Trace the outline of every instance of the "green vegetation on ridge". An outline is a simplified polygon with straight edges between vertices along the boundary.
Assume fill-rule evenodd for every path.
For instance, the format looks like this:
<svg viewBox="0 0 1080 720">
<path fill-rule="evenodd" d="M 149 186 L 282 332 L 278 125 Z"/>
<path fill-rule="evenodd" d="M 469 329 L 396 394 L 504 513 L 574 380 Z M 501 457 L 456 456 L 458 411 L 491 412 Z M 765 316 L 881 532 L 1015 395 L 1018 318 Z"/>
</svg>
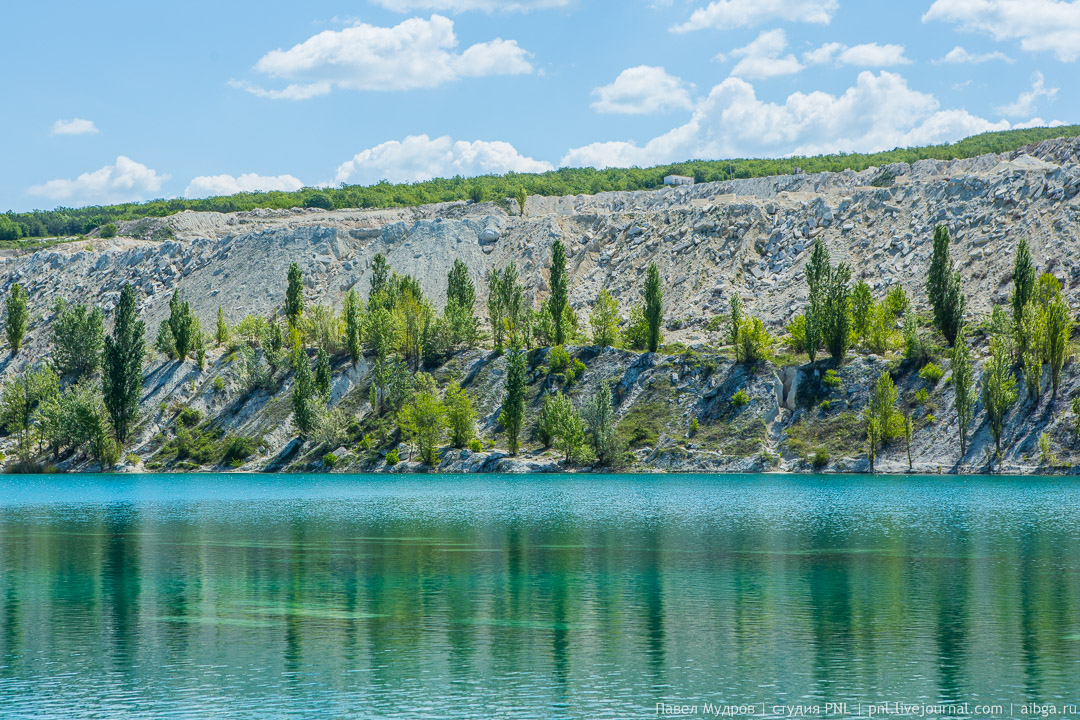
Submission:
<svg viewBox="0 0 1080 720">
<path fill-rule="evenodd" d="M 840 154 L 772 159 L 695 160 L 646 168 L 565 168 L 544 173 L 442 178 L 408 184 L 382 182 L 368 186 L 350 185 L 332 189 L 307 188 L 293 192 L 256 192 L 201 199 L 161 199 L 140 203 L 0 214 L 0 243 L 32 238 L 80 235 L 117 222 L 172 215 L 185 210 L 227 212 L 247 211 L 259 208 L 278 209 L 313 207 L 326 209 L 403 207 L 450 201 L 503 201 L 513 197 L 524 208 L 524 195 L 557 196 L 659 188 L 667 174 L 693 175 L 697 183 L 788 174 L 801 170 L 808 173 L 857 170 L 900 162 L 912 163 L 924 159 L 951 160 L 1012 151 L 1029 144 L 1053 138 L 1080 136 L 1080 124 L 1053 128 L 1035 128 L 984 133 L 954 143 L 870 153 Z"/>
</svg>

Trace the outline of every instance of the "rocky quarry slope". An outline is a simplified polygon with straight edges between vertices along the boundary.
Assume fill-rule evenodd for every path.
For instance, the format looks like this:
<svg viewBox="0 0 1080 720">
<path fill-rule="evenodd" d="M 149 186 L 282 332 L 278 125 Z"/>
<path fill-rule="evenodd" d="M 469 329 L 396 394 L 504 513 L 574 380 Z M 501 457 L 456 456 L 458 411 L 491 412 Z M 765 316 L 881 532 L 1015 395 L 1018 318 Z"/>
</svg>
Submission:
<svg viewBox="0 0 1080 720">
<path fill-rule="evenodd" d="M 453 203 L 386 210 L 290 210 L 227 214 L 184 212 L 175 216 L 122 223 L 115 238 L 91 237 L 0 259 L 2 292 L 18 281 L 28 291 L 32 321 L 24 351 L 0 364 L 3 378 L 48 355 L 52 303 L 58 298 L 102 305 L 110 314 L 124 282 L 135 285 L 151 340 L 177 288 L 209 329 L 220 305 L 231 324 L 250 313 L 268 314 L 282 304 L 287 267 L 295 260 L 304 271 L 306 302 L 340 306 L 346 289 L 355 288 L 366 297 L 372 258 L 382 252 L 396 271 L 413 275 L 438 306 L 445 298 L 445 278 L 455 258 L 465 262 L 477 287 L 479 314 L 483 315 L 487 270 L 514 261 L 533 300 L 545 298 L 552 239 L 567 243 L 571 302 L 583 319 L 601 287 L 619 299 L 625 316 L 640 301 L 647 263 L 657 262 L 664 284 L 665 342 L 681 342 L 697 353 L 641 354 L 616 349 L 571 348 L 588 370 L 568 392 L 579 405 L 602 382 L 614 382 L 621 437 L 635 457 L 634 469 L 697 470 L 810 469 L 810 456 L 827 454 L 829 470 L 865 469 L 865 442 L 857 419 L 874 378 L 886 367 L 894 373 L 905 404 L 924 387 L 930 400 L 917 406 L 913 453 L 916 470 L 983 469 L 990 440 L 981 406 L 974 420 L 970 453 L 961 460 L 948 377 L 932 388 L 898 358 L 852 354 L 839 371 L 843 385 L 831 388 L 820 383 L 827 364 L 743 367 L 715 348 L 723 343 L 713 318 L 725 312 L 734 293 L 776 333 L 807 301 L 803 268 L 814 241 L 825 241 L 835 261 L 843 260 L 880 295 L 890 284 L 902 283 L 917 306 L 923 304 L 934 226 L 945 223 L 953 233 L 952 255 L 964 279 L 970 318 L 1008 300 L 1015 243 L 1027 237 L 1038 266 L 1060 278 L 1071 308 L 1079 303 L 1080 141 L 1059 139 L 1030 146 L 1014 153 L 811 175 L 802 174 L 590 196 L 529 197 L 522 215 L 513 203 Z M 176 431 L 179 408 L 197 408 L 202 429 L 260 438 L 260 450 L 242 466 L 246 469 L 322 468 L 326 450 L 338 450 L 340 469 L 386 469 L 383 457 L 390 446 L 371 448 L 360 440 L 376 422 L 366 405 L 370 367 L 340 359 L 335 365 L 332 405 L 345 410 L 351 427 L 339 449 L 299 442 L 290 420 L 289 376 L 274 389 L 249 395 L 238 392 L 225 350 L 213 350 L 207 370 L 153 356 L 146 367 L 140 431 L 127 463 L 137 468 L 182 466 L 161 451 Z M 436 371 L 436 378 L 461 379 L 477 407 L 485 451 L 445 451 L 443 470 L 554 469 L 558 457 L 527 441 L 524 455 L 508 459 L 496 424 L 506 362 L 488 350 L 462 352 Z M 1060 470 L 1080 457 L 1069 400 L 1080 386 L 1080 373 L 1070 360 L 1058 399 L 1037 404 L 1021 391 L 1006 431 L 1005 469 L 1024 472 L 1038 466 L 1037 438 L 1047 432 Z M 530 354 L 531 408 L 557 384 L 545 371 L 545 349 Z M 904 443 L 895 441 L 878 460 L 879 470 L 907 470 Z M 750 404 L 736 408 L 729 399 L 739 388 L 748 391 Z M 71 468 L 89 467 L 75 456 L 66 461 Z"/>
</svg>

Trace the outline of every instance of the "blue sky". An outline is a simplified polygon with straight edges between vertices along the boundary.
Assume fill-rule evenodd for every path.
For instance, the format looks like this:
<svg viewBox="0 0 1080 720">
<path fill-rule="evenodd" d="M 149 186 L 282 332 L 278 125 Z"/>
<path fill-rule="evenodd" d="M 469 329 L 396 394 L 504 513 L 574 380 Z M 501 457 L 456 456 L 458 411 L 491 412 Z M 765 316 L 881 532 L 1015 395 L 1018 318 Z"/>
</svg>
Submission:
<svg viewBox="0 0 1080 720">
<path fill-rule="evenodd" d="M 620 0 L 313 0 L 269 8 L 266 2 L 189 0 L 183 3 L 109 2 L 10 3 L 4 8 L 5 41 L 0 46 L 0 74 L 8 101 L 0 119 L 0 209 L 22 210 L 326 184 L 410 181 L 436 176 L 550 169 L 554 167 L 649 165 L 686 159 L 866 151 L 955 140 L 984 130 L 1079 121 L 1078 100 L 1070 82 L 1080 58 L 1080 0 Z"/>
</svg>

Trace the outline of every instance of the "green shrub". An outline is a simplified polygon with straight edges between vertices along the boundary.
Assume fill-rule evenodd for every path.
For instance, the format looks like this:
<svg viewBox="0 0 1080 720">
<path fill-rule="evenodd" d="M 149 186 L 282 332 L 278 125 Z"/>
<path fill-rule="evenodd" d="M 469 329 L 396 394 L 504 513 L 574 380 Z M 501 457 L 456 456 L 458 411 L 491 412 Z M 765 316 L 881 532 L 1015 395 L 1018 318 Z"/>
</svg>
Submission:
<svg viewBox="0 0 1080 720">
<path fill-rule="evenodd" d="M 559 345 L 551 348 L 548 358 L 549 373 L 563 373 L 571 366 L 571 360 L 569 355 L 564 346 Z"/>
<path fill-rule="evenodd" d="M 828 412 L 831 408 L 831 400 L 825 400 L 821 403 L 820 407 L 823 412 Z"/>
<path fill-rule="evenodd" d="M 187 428 L 194 427 L 200 423 L 202 419 L 202 414 L 198 409 L 184 407 L 178 415 L 178 420 L 181 425 Z"/>
<path fill-rule="evenodd" d="M 944 374 L 944 371 L 938 366 L 932 362 L 928 362 L 919 373 L 920 378 L 932 385 L 936 385 L 940 380 Z"/>
<path fill-rule="evenodd" d="M 725 316 L 716 315 L 709 320 L 706 327 L 710 331 L 718 331 L 722 329 L 727 321 Z"/>
<path fill-rule="evenodd" d="M 822 447 L 820 447 L 815 450 L 811 460 L 812 464 L 815 469 L 820 469 L 828 464 L 829 460 L 829 455 L 828 450 Z"/>
<path fill-rule="evenodd" d="M 832 389 L 838 389 L 842 387 L 842 378 L 832 369 L 830 369 L 825 372 L 822 382 L 824 385 Z"/>
<path fill-rule="evenodd" d="M 238 467 L 244 464 L 256 451 L 260 443 L 260 439 L 243 436 L 231 435 L 226 438 L 223 444 L 223 451 L 222 462 L 233 467 Z"/>
<path fill-rule="evenodd" d="M 331 468 L 335 467 L 339 461 L 339 458 L 332 452 L 327 452 L 323 457 L 323 463 L 326 467 Z"/>
<path fill-rule="evenodd" d="M 393 448 L 387 453 L 385 457 L 386 464 L 391 466 L 396 465 L 400 461 L 398 452 L 397 448 Z"/>
<path fill-rule="evenodd" d="M 696 417 L 691 420 L 689 428 L 689 435 L 692 437 L 698 433 L 699 427 L 699 422 Z"/>
<path fill-rule="evenodd" d="M 743 407 L 749 403 L 749 397 L 745 390 L 741 389 L 732 396 L 731 401 L 735 407 Z"/>
<path fill-rule="evenodd" d="M 127 463 L 133 465 L 137 465 L 140 461 L 140 456 L 130 453 L 126 455 L 125 459 Z"/>
<path fill-rule="evenodd" d="M 99 234 L 101 238 L 112 238 L 116 236 L 118 229 L 115 223 L 107 223 L 101 227 Z"/>
<path fill-rule="evenodd" d="M 473 452 L 483 452 L 483 445 L 482 441 L 478 438 L 473 437 L 469 442 L 468 445 L 469 450 Z"/>
<path fill-rule="evenodd" d="M 936 417 L 932 414 L 927 414 L 926 419 L 927 423 L 932 424 L 936 423 Z"/>
<path fill-rule="evenodd" d="M 213 384 L 213 388 L 215 392 L 220 393 L 224 392 L 225 387 L 223 378 L 220 375 L 214 378 Z"/>
<path fill-rule="evenodd" d="M 929 400 L 929 394 L 926 388 L 921 388 L 916 392 L 915 396 L 914 401 L 917 406 L 925 405 Z"/>
</svg>

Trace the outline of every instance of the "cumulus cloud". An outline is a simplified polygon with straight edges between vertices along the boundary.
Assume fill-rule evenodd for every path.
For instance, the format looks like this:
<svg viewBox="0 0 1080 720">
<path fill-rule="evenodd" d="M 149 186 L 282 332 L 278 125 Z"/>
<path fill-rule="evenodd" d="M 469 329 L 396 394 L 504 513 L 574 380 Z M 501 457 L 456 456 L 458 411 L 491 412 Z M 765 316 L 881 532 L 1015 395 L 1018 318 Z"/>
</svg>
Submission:
<svg viewBox="0 0 1080 720">
<path fill-rule="evenodd" d="M 922 17 L 923 22 L 942 21 L 958 24 L 962 30 L 984 33 L 999 41 L 1019 40 L 1021 48 L 1030 52 L 1051 51 L 1060 61 L 1071 62 L 1080 57 L 1080 2 L 1068 2 L 1061 0 L 936 0 Z"/>
<path fill-rule="evenodd" d="M 226 174 L 211 176 L 199 176 L 192 179 L 185 190 L 184 195 L 189 198 L 196 198 L 231 195 L 243 192 L 290 191 L 300 190 L 304 184 L 293 175 L 263 176 L 253 173 L 246 173 L 236 177 Z"/>
<path fill-rule="evenodd" d="M 57 120 L 53 125 L 51 131 L 51 135 L 76 135 L 99 134 L 100 132 L 93 121 L 80 118 L 76 118 L 69 120 Z"/>
<path fill-rule="evenodd" d="M 469 11 L 496 12 L 527 12 L 532 10 L 562 8 L 570 6 L 574 0 L 373 0 L 376 4 L 393 11 L 404 13 L 420 10 L 442 11 L 456 13 Z"/>
<path fill-rule="evenodd" d="M 962 110 L 943 110 L 935 96 L 912 89 L 901 75 L 885 71 L 860 73 L 854 86 L 838 96 L 823 92 L 793 93 L 783 103 L 764 102 L 757 97 L 753 86 L 742 78 L 730 77 L 717 85 L 697 107 L 688 122 L 641 145 L 629 142 L 601 142 L 570 150 L 561 160 L 561 165 L 602 167 L 658 164 L 694 158 L 712 158 L 879 151 L 898 147 L 951 141 L 984 131 L 1008 129 L 1009 121 L 991 122 Z"/>
<path fill-rule="evenodd" d="M 515 172 L 542 172 L 554 169 L 550 163 L 521 155 L 510 143 L 498 141 L 454 141 L 448 136 L 433 138 L 424 134 L 406 137 L 403 141 L 388 141 L 362 151 L 338 167 L 334 183 L 367 184 L 384 180 L 392 182 L 414 182 L 439 177 Z"/>
<path fill-rule="evenodd" d="M 870 43 L 848 46 L 842 43 L 832 42 L 823 45 L 804 54 L 804 60 L 809 64 L 829 64 L 855 66 L 864 68 L 877 67 L 887 67 L 912 63 L 904 54 L 906 49 L 903 45 Z"/>
<path fill-rule="evenodd" d="M 787 47 L 786 35 L 782 28 L 763 32 L 754 40 L 744 47 L 732 50 L 726 54 L 721 53 L 714 59 L 721 60 L 739 58 L 739 61 L 731 71 L 731 75 L 750 79 L 760 79 L 797 73 L 804 68 L 792 54 L 780 55 Z"/>
<path fill-rule="evenodd" d="M 255 65 L 255 70 L 270 77 L 290 82 L 284 89 L 268 89 L 243 81 L 230 80 L 230 85 L 261 97 L 273 99 L 300 100 L 327 94 L 334 88 L 375 91 L 403 90 L 434 87 L 465 77 L 526 74 L 532 72 L 529 53 L 512 40 L 497 39 L 472 45 L 459 54 L 453 20 L 434 14 L 430 19 L 410 18 L 393 27 L 381 27 L 362 23 L 340 30 L 326 30 L 287 50 L 278 49 L 265 54 Z"/>
<path fill-rule="evenodd" d="M 599 98 L 590 105 L 594 110 L 601 113 L 634 114 L 649 114 L 679 108 L 690 109 L 692 105 L 688 84 L 678 78 L 667 73 L 663 67 L 657 67 L 644 65 L 623 70 L 612 84 L 595 88 L 591 93 Z"/>
<path fill-rule="evenodd" d="M 114 165 L 105 166 L 95 171 L 81 174 L 75 179 L 56 179 L 29 188 L 27 193 L 71 205 L 84 205 L 118 203 L 144 200 L 159 192 L 170 176 L 166 174 L 160 174 L 146 166 L 123 156 L 118 156 Z"/>
<path fill-rule="evenodd" d="M 942 58 L 934 63 L 959 64 L 978 64 L 990 61 L 998 60 L 1013 64 L 1014 60 L 1007 55 L 999 51 L 977 54 L 971 53 L 961 46 L 956 46 Z"/>
<path fill-rule="evenodd" d="M 1030 90 L 1021 93 L 1015 102 L 995 108 L 997 112 L 1008 117 L 1021 117 L 1030 115 L 1036 110 L 1038 99 L 1044 97 L 1052 101 L 1056 98 L 1059 88 L 1046 88 L 1045 80 L 1041 72 L 1035 72 L 1032 76 L 1032 84 Z"/>
<path fill-rule="evenodd" d="M 670 28 L 674 32 L 686 32 L 708 28 L 724 30 L 739 27 L 750 27 L 776 20 L 822 24 L 828 24 L 839 5 L 838 0 L 715 0 L 705 7 L 695 10 L 687 21 Z"/>
</svg>

